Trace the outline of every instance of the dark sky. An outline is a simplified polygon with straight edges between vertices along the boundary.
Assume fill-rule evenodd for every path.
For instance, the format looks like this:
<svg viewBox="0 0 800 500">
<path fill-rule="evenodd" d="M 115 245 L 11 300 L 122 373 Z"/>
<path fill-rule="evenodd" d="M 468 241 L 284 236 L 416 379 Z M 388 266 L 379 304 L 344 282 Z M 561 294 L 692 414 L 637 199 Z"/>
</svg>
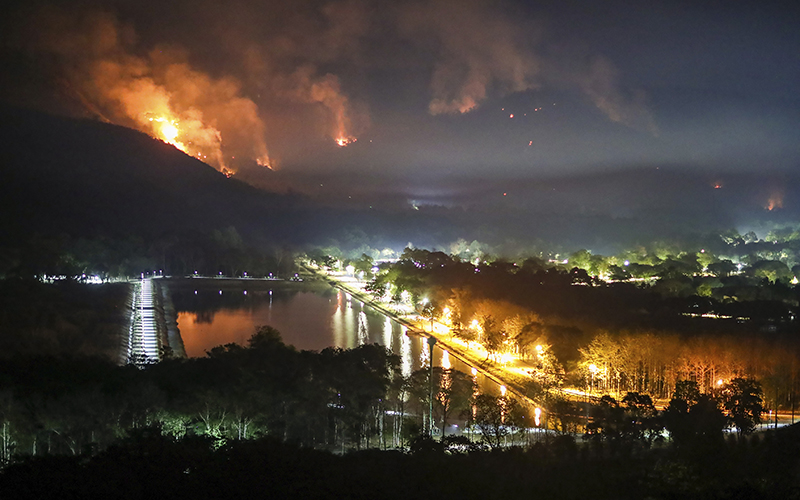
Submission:
<svg viewBox="0 0 800 500">
<path fill-rule="evenodd" d="M 794 169 L 800 157 L 799 125 L 800 39 L 798 8 L 789 9 L 770 2 L 630 1 L 626 0 L 549 2 L 456 0 L 382 2 L 363 0 L 323 1 L 188 0 L 147 2 L 22 3 L 7 16 L 3 31 L 4 95 L 15 102 L 30 102 L 62 112 L 94 116 L 149 131 L 166 105 L 182 131 L 176 140 L 198 147 L 192 153 L 243 172 L 253 168 L 252 159 L 265 156 L 284 178 L 305 179 L 310 175 L 393 178 L 399 182 L 443 185 L 462 178 L 525 179 L 635 168 L 661 168 L 718 172 Z M 335 145 L 337 137 L 358 138 L 345 148 Z"/>
</svg>

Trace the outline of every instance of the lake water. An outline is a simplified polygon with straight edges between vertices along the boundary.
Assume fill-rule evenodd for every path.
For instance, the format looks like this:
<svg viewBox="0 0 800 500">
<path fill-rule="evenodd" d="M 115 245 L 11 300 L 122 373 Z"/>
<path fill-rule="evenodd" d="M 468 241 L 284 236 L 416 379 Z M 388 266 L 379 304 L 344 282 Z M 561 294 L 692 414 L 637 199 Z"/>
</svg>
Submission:
<svg viewBox="0 0 800 500">
<path fill-rule="evenodd" d="M 323 283 L 255 280 L 209 279 L 180 279 L 167 282 L 178 317 L 178 325 L 188 357 L 204 356 L 212 347 L 229 343 L 245 345 L 257 326 L 269 325 L 281 332 L 284 342 L 302 350 L 321 350 L 327 347 L 353 348 L 366 343 L 376 343 L 387 347 L 401 358 L 402 375 L 409 375 L 415 370 L 428 367 L 430 362 L 427 338 L 406 334 L 406 328 L 344 292 Z M 433 358 L 434 366 L 451 367 L 469 374 L 472 367 L 456 359 L 446 351 L 435 347 Z M 498 386 L 478 373 L 478 383 L 482 390 L 494 393 L 499 392 Z"/>
</svg>

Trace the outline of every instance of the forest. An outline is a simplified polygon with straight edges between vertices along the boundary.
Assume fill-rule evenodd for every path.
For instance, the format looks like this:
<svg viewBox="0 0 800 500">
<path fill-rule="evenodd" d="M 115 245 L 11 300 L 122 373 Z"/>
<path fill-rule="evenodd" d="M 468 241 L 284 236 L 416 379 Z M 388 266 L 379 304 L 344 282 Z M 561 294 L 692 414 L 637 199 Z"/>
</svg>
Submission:
<svg viewBox="0 0 800 500">
<path fill-rule="evenodd" d="M 180 498 L 212 498 L 230 495 L 296 497 L 358 496 L 470 498 L 503 497 L 628 498 L 791 497 L 800 485 L 792 472 L 798 463 L 800 436 L 794 426 L 753 434 L 761 414 L 760 384 L 751 379 L 735 379 L 713 393 L 703 393 L 695 381 L 679 381 L 666 409 L 657 412 L 649 396 L 631 392 L 619 401 L 606 395 L 585 415 L 553 414 L 548 433 L 529 430 L 518 402 L 512 397 L 478 394 L 471 377 L 453 370 L 422 369 L 405 378 L 399 375 L 398 360 L 379 345 L 364 345 L 352 350 L 298 351 L 282 342 L 274 328 L 260 327 L 246 346 L 230 345 L 215 347 L 204 358 L 167 360 L 142 368 L 117 366 L 97 358 L 15 356 L 0 365 L 0 494 L 21 498 L 111 497 L 134 498 L 167 494 Z M 450 419 L 466 421 L 473 434 L 431 436 L 425 413 L 431 393 L 434 425 L 443 429 Z M 585 434 L 576 441 L 579 426 Z"/>
<path fill-rule="evenodd" d="M 467 246 L 458 254 L 409 248 L 395 261 L 377 261 L 367 254 L 349 263 L 374 299 L 394 308 L 414 311 L 422 318 L 438 322 L 463 341 L 479 343 L 493 360 L 521 359 L 532 365 L 536 381 L 547 388 L 572 387 L 598 395 L 610 393 L 621 397 L 628 392 L 644 393 L 665 402 L 681 380 L 693 380 L 704 393 L 737 377 L 755 378 L 763 385 L 768 408 L 794 413 L 800 349 L 795 335 L 798 294 L 794 272 L 798 271 L 797 230 L 770 234 L 767 241 L 758 241 L 754 235 L 720 235 L 717 254 L 705 249 L 665 254 L 668 249 L 639 250 L 608 257 L 582 250 L 561 258 L 526 257 L 516 261 L 492 257 Z M 338 260 L 318 253 L 307 257 L 312 264 L 332 270 Z"/>
</svg>

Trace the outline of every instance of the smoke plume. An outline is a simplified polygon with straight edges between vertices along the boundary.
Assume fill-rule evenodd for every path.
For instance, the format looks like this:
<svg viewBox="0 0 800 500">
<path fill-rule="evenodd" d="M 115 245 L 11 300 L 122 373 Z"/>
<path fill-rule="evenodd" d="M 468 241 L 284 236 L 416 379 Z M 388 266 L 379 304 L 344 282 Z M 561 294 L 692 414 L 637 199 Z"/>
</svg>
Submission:
<svg viewBox="0 0 800 500">
<path fill-rule="evenodd" d="M 269 166 L 269 159 L 264 138 L 264 126 L 252 101 L 240 95 L 240 83 L 231 77 L 214 78 L 191 67 L 182 51 L 160 46 L 142 55 L 136 53 L 136 35 L 132 27 L 120 24 L 115 17 L 103 12 L 67 12 L 53 7 L 39 13 L 35 27 L 26 30 L 26 48 L 38 54 L 46 54 L 56 58 L 65 83 L 64 92 L 77 99 L 92 113 L 103 119 L 133 127 L 165 141 L 225 172 L 231 172 L 231 161 L 239 155 Z"/>
<path fill-rule="evenodd" d="M 332 124 L 331 136 L 339 146 L 344 146 L 355 141 L 348 99 L 341 91 L 339 80 L 337 76 L 329 73 L 319 77 L 312 66 L 307 65 L 297 69 L 290 79 L 291 93 L 295 99 L 308 103 L 320 103 L 330 112 Z"/>
<path fill-rule="evenodd" d="M 435 61 L 430 87 L 432 94 L 428 109 L 431 114 L 463 114 L 476 109 L 492 95 L 503 95 L 535 89 L 548 85 L 559 87 L 575 87 L 585 94 L 610 120 L 637 129 L 643 129 L 657 135 L 657 127 L 645 103 L 645 94 L 640 91 L 625 91 L 620 84 L 617 71 L 609 60 L 601 56 L 593 56 L 589 65 L 584 64 L 585 56 L 574 53 L 555 57 L 538 46 L 543 45 L 543 29 L 535 24 L 526 25 L 505 12 L 498 3 L 481 0 L 438 0 L 430 2 L 419 2 L 403 8 L 399 16 L 401 33 L 408 38 L 417 41 L 427 47 L 434 47 Z"/>
<path fill-rule="evenodd" d="M 618 73 L 609 60 L 599 56 L 594 58 L 588 68 L 576 76 L 579 85 L 583 91 L 602 112 L 606 114 L 611 121 L 620 123 L 635 129 L 645 130 L 654 135 L 658 135 L 658 129 L 652 115 L 646 105 L 644 92 L 636 90 L 632 92 L 632 96 L 626 96 L 618 83 Z"/>
<path fill-rule="evenodd" d="M 279 0 L 180 0 L 157 6 L 147 0 L 135 3 L 112 0 L 107 6 L 114 14 L 78 6 L 31 8 L 5 24 L 14 29 L 16 49 L 51 65 L 64 93 L 93 116 L 147 132 L 224 171 L 235 171 L 248 164 L 274 165 L 267 148 L 277 157 L 290 156 L 289 163 L 300 164 L 315 156 L 306 145 L 325 141 L 347 146 L 372 125 L 366 106 L 385 110 L 397 91 L 425 96 L 429 115 L 469 113 L 495 97 L 547 87 L 570 88 L 580 92 L 612 121 L 657 133 L 642 92 L 624 88 L 613 64 L 602 56 L 581 54 L 554 55 L 546 50 L 549 35 L 533 17 L 513 14 L 513 3 L 482 0 L 401 0 L 389 6 L 376 0 L 299 0 L 289 3 Z"/>
<path fill-rule="evenodd" d="M 446 113 L 465 113 L 476 109 L 495 89 L 501 94 L 528 90 L 537 87 L 535 79 L 539 71 L 539 62 L 530 45 L 529 35 L 508 19 L 496 8 L 486 2 L 469 0 L 465 1 L 439 0 L 441 1 L 420 3 L 409 9 L 404 9 L 401 19 L 401 30 L 408 37 L 429 43 L 432 39 L 437 47 L 435 67 L 431 82 L 432 97 L 429 106 L 429 112 L 434 115 Z"/>
</svg>

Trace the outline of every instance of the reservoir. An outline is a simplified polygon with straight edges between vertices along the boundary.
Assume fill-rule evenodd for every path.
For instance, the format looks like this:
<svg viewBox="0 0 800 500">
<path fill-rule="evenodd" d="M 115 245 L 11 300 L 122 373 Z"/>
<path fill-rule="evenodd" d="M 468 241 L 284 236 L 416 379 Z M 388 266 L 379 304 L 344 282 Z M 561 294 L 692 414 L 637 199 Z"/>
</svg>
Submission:
<svg viewBox="0 0 800 500">
<path fill-rule="evenodd" d="M 328 347 L 353 348 L 366 343 L 376 343 L 384 346 L 400 357 L 400 368 L 404 377 L 431 364 L 426 337 L 407 334 L 407 328 L 344 292 L 321 282 L 298 282 L 274 280 L 195 278 L 165 280 L 177 313 L 178 326 L 188 357 L 202 357 L 213 347 L 230 343 L 235 343 L 245 346 L 257 327 L 263 325 L 272 326 L 280 332 L 284 342 L 298 349 L 319 351 Z M 471 367 L 437 347 L 434 351 L 433 360 L 434 366 L 450 367 L 471 375 Z M 478 384 L 484 392 L 499 393 L 498 386 L 478 372 Z"/>
</svg>

